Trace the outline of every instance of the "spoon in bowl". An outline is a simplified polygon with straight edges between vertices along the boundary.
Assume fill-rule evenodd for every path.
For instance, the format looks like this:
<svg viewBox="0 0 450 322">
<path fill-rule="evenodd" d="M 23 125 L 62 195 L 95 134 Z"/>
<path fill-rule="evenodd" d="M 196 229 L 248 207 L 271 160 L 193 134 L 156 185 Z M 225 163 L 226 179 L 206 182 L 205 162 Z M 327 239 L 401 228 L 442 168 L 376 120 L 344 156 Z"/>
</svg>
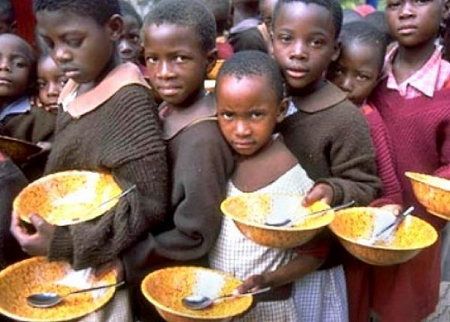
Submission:
<svg viewBox="0 0 450 322">
<path fill-rule="evenodd" d="M 38 308 L 47 308 L 55 306 L 63 301 L 67 297 L 71 295 L 103 289 L 114 287 L 118 287 L 124 284 L 126 282 L 122 281 L 121 282 L 113 284 L 106 285 L 94 287 L 86 289 L 83 289 L 71 292 L 64 295 L 60 295 L 56 293 L 46 292 L 48 293 L 38 293 L 30 295 L 26 298 L 28 305 Z"/>
<path fill-rule="evenodd" d="M 272 289 L 268 287 L 253 292 L 249 292 L 241 294 L 229 294 L 223 295 L 213 298 L 208 297 L 204 295 L 190 295 L 182 299 L 182 304 L 187 308 L 194 310 L 201 310 L 207 308 L 217 301 L 222 299 L 231 298 L 235 297 L 238 298 L 242 296 L 254 295 L 266 292 Z"/>
<path fill-rule="evenodd" d="M 351 206 L 356 203 L 355 202 L 354 200 L 350 201 L 350 202 L 333 207 L 326 209 L 321 210 L 310 213 L 294 221 L 293 219 L 289 218 L 282 218 L 275 216 L 269 216 L 264 224 L 268 226 L 280 227 L 289 225 L 294 227 L 296 223 L 300 221 L 305 219 L 305 218 L 317 215 L 330 211 L 335 211 L 346 208 Z"/>
<path fill-rule="evenodd" d="M 414 211 L 414 207 L 412 206 L 407 209 L 400 215 L 390 224 L 385 227 L 380 231 L 376 234 L 375 238 L 379 238 L 381 236 L 386 232 L 392 228 L 395 227 L 399 226 L 402 221 L 410 214 Z"/>
</svg>

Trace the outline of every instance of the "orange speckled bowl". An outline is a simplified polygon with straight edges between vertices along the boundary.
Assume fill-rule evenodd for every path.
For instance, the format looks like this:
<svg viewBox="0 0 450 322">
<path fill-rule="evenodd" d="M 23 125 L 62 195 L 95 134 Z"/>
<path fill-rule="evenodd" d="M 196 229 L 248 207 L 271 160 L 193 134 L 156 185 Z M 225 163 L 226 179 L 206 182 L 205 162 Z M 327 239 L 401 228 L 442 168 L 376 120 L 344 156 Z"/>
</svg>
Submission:
<svg viewBox="0 0 450 322">
<path fill-rule="evenodd" d="M 68 264 L 63 262 L 49 262 L 43 257 L 35 257 L 12 265 L 0 272 L 0 313 L 15 320 L 22 321 L 67 321 L 79 318 L 100 308 L 108 302 L 114 296 L 115 288 L 110 288 L 101 291 L 82 293 L 65 298 L 63 302 L 56 306 L 51 308 L 34 308 L 29 306 L 26 301 L 26 297 L 32 294 L 43 292 L 56 292 L 60 294 L 65 294 L 83 287 L 74 287 L 58 284 L 67 274 L 73 272 Z M 89 284 L 91 286 L 97 286 L 115 283 L 116 279 L 115 275 L 111 272 L 105 275 L 99 280 L 93 277 Z"/>
<path fill-rule="evenodd" d="M 171 267 L 155 271 L 146 276 L 141 285 L 141 289 L 144 295 L 151 304 L 153 304 L 161 316 L 168 322 L 208 322 L 206 321 L 222 322 L 229 321 L 235 316 L 243 313 L 251 306 L 252 300 L 252 296 L 247 296 L 239 298 L 229 298 L 222 301 L 218 301 L 208 308 L 201 310 L 193 310 L 186 308 L 182 305 L 182 298 L 193 294 L 198 295 L 204 295 L 214 298 L 217 296 L 231 293 L 242 282 L 232 276 L 222 272 L 210 269 L 198 267 L 178 266 L 180 267 Z"/>
<path fill-rule="evenodd" d="M 29 157 L 30 157 L 42 151 L 40 147 L 30 142 L 29 142 L 14 138 L 5 136 L 0 136 L 0 151 L 5 154 L 9 156 L 13 161 L 19 164 L 27 161 Z"/>
<path fill-rule="evenodd" d="M 411 172 L 406 172 L 405 175 L 409 178 L 415 195 L 418 201 L 426 208 L 428 212 L 443 219 L 450 221 L 450 180 L 429 175 Z"/>
<path fill-rule="evenodd" d="M 380 223 L 383 215 L 391 217 L 387 223 L 391 222 L 395 219 L 390 212 L 384 211 L 378 208 L 361 207 L 343 210 L 338 212 L 335 219 L 330 225 L 332 232 L 337 235 L 341 243 L 352 255 L 369 264 L 381 266 L 393 265 L 405 262 L 417 255 L 422 249 L 432 245 L 436 241 L 438 236 L 436 231 L 431 225 L 419 218 L 409 215 L 404 220 L 392 234 L 383 234 L 384 237 L 376 240 L 374 239 L 375 231 L 379 231 L 387 225 L 384 222 Z"/>
<path fill-rule="evenodd" d="M 308 213 L 330 208 L 328 205 L 322 202 L 317 202 L 307 208 L 300 206 L 304 196 L 292 194 L 272 193 L 274 194 L 254 193 L 248 193 L 227 198 L 221 205 L 221 210 L 225 215 L 233 220 L 240 231 L 248 238 L 258 244 L 269 247 L 278 248 L 291 248 L 302 245 L 309 241 L 330 223 L 334 220 L 334 211 L 329 211 L 319 215 L 307 216 L 303 219 L 300 218 Z M 295 226 L 291 227 L 286 226 L 282 227 L 269 226 L 265 224 L 267 217 L 272 214 L 275 202 L 279 203 L 281 206 L 278 211 L 283 211 L 283 205 L 287 206 L 285 211 L 290 211 L 293 219 L 302 219 L 297 222 Z"/>
<path fill-rule="evenodd" d="M 30 184 L 21 191 L 14 201 L 13 206 L 14 210 L 19 214 L 22 220 L 29 222 L 29 216 L 34 213 L 38 214 L 51 224 L 62 226 L 90 220 L 99 216 L 114 206 L 119 200 L 113 200 L 100 207 L 102 203 L 120 194 L 122 190 L 116 183 L 111 175 L 101 173 L 85 171 L 66 171 L 49 175 L 39 179 Z"/>
</svg>

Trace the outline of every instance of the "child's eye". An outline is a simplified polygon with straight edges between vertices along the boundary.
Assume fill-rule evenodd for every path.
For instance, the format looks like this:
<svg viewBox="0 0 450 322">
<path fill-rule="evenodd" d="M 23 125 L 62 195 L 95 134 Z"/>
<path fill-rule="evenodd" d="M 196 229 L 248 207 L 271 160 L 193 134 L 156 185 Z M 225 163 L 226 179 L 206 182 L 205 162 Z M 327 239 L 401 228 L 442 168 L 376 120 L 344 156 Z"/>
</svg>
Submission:
<svg viewBox="0 0 450 322">
<path fill-rule="evenodd" d="M 430 0 L 416 0 L 415 2 L 420 5 L 425 4 L 430 2 Z"/>
<path fill-rule="evenodd" d="M 182 55 L 179 55 L 175 57 L 175 62 L 178 63 L 185 63 L 183 62 L 187 61 L 187 57 Z"/>
<path fill-rule="evenodd" d="M 44 89 L 46 85 L 46 81 L 42 79 L 38 79 L 37 81 L 37 85 L 38 89 L 42 90 L 43 89 Z"/>
<path fill-rule="evenodd" d="M 221 118 L 222 117 L 225 120 L 231 120 L 233 117 L 233 113 L 229 112 L 223 112 L 219 114 Z"/>
<path fill-rule="evenodd" d="M 16 59 L 14 62 L 15 66 L 19 68 L 23 68 L 28 67 L 28 62 L 24 60 L 20 59 Z"/>
<path fill-rule="evenodd" d="M 289 43 L 292 39 L 293 38 L 289 35 L 283 34 L 279 34 L 281 35 L 278 35 L 277 39 L 281 41 L 283 43 Z"/>
<path fill-rule="evenodd" d="M 68 78 L 64 76 L 62 76 L 58 78 L 58 81 L 61 87 L 66 86 L 64 85 L 68 82 Z"/>
<path fill-rule="evenodd" d="M 370 80 L 370 77 L 367 75 L 361 74 L 357 74 L 357 76 L 356 77 L 358 81 L 366 81 Z"/>
<path fill-rule="evenodd" d="M 150 64 L 155 64 L 157 62 L 157 58 L 155 57 L 150 56 L 146 56 L 145 58 L 146 62 L 148 62 Z"/>
<path fill-rule="evenodd" d="M 400 5 L 400 1 L 391 1 L 393 2 L 388 2 L 387 7 L 387 9 L 397 9 Z"/>
<path fill-rule="evenodd" d="M 67 39 L 66 41 L 67 45 L 69 45 L 71 47 L 76 48 L 80 47 L 83 41 L 81 38 L 76 38 L 72 39 Z"/>
<path fill-rule="evenodd" d="M 251 118 L 255 120 L 262 118 L 264 115 L 264 113 L 257 111 L 251 113 Z"/>
<path fill-rule="evenodd" d="M 310 41 L 310 45 L 314 48 L 320 48 L 324 43 L 325 42 L 321 39 L 313 39 Z"/>
</svg>

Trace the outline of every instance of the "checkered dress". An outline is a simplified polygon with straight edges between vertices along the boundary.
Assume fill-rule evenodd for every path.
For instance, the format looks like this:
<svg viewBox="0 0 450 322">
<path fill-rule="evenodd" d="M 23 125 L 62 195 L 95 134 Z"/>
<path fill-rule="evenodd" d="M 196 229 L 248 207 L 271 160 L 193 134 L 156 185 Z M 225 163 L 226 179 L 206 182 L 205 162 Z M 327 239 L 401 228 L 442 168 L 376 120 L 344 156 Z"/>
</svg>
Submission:
<svg viewBox="0 0 450 322">
<path fill-rule="evenodd" d="M 269 271 L 272 271 L 287 264 L 294 257 L 294 251 L 289 249 L 287 250 L 270 248 L 259 245 L 248 239 L 240 232 L 232 220 L 224 217 L 221 231 L 216 244 L 210 254 L 210 264 L 212 268 L 224 271 L 230 273 L 238 278 L 243 280 L 252 275 L 259 274 Z M 244 316 L 236 319 L 236 321 L 255 322 L 293 322 L 300 321 L 296 316 L 293 298 L 282 301 L 267 301 L 258 303 L 253 309 Z M 283 175 L 274 182 L 258 191 L 264 193 L 270 192 L 275 193 L 296 193 L 304 195 L 312 187 L 313 183 L 301 166 L 297 165 Z M 228 196 L 242 194 L 230 181 L 228 189 Z"/>
</svg>

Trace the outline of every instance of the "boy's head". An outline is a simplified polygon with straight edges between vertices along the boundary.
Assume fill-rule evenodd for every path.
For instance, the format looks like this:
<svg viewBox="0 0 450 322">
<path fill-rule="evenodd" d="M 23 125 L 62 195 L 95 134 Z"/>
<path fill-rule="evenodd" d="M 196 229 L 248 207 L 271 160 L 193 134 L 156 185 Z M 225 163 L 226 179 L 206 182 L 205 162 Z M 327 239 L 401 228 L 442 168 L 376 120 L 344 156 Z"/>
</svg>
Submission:
<svg viewBox="0 0 450 322">
<path fill-rule="evenodd" d="M 204 4 L 207 9 L 211 11 L 215 18 L 216 22 L 217 35 L 222 35 L 230 27 L 231 21 L 231 5 L 230 0 L 201 0 L 200 2 Z"/>
<path fill-rule="evenodd" d="M 343 9 L 343 25 L 354 22 L 359 21 L 361 21 L 363 18 L 359 13 L 352 9 L 351 9 L 345 8 L 347 9 Z"/>
<path fill-rule="evenodd" d="M 123 23 L 120 13 L 120 7 L 117 0 L 34 0 L 34 5 L 37 21 L 37 32 L 46 44 L 52 57 L 68 77 L 79 83 L 98 83 L 106 73 L 117 64 L 118 58 L 116 51 L 115 43 L 119 38 L 122 32 Z"/>
<path fill-rule="evenodd" d="M 34 84 L 36 65 L 36 60 L 34 52 L 32 48 L 25 40 L 14 34 L 0 34 L 0 98 L 3 103 L 11 102 L 23 95 L 27 94 Z"/>
<path fill-rule="evenodd" d="M 337 0 L 279 0 L 274 12 L 273 23 L 273 54 L 281 68 L 287 83 L 289 91 L 295 95 L 294 91 L 307 92 L 315 91 L 321 83 L 324 73 L 331 62 L 338 58 L 339 52 L 337 39 L 342 25 L 342 10 Z"/>
<path fill-rule="evenodd" d="M 410 48 L 421 48 L 425 45 L 434 46 L 435 39 L 438 35 L 442 18 L 443 6 L 442 0 L 428 0 L 424 1 L 410 0 L 387 0 L 386 7 L 386 14 L 387 22 L 391 36 L 398 42 L 400 46 Z"/>
<path fill-rule="evenodd" d="M 278 0 L 260 0 L 259 3 L 259 10 L 262 17 L 262 19 L 268 30 L 272 30 L 272 20 L 274 11 Z"/>
<path fill-rule="evenodd" d="M 11 33 L 15 32 L 16 28 L 16 19 L 14 9 L 12 4 L 10 0 L 1 0 L 0 3 L 0 34 L 5 33 Z"/>
<path fill-rule="evenodd" d="M 387 44 L 390 44 L 393 40 L 389 32 L 389 29 L 387 24 L 386 13 L 385 11 L 375 11 L 371 13 L 364 17 L 364 21 L 365 21 L 382 32 L 384 34 Z"/>
<path fill-rule="evenodd" d="M 143 33 L 145 59 L 150 81 L 153 87 L 158 93 L 162 99 L 173 106 L 188 107 L 204 94 L 204 80 L 207 74 L 214 66 L 216 54 L 216 27 L 214 17 L 204 5 L 194 0 L 166 0 L 157 4 L 146 17 L 144 22 Z"/>
<path fill-rule="evenodd" d="M 341 51 L 338 60 L 331 65 L 328 75 L 328 78 L 345 92 L 350 100 L 357 106 L 363 104 L 377 84 L 382 72 L 386 50 L 386 42 L 383 33 L 366 22 L 361 21 L 344 25 L 340 34 Z"/>
<path fill-rule="evenodd" d="M 58 109 L 58 98 L 62 90 L 68 79 L 62 71 L 56 64 L 52 58 L 48 55 L 44 55 L 39 58 L 37 68 L 37 78 L 38 92 L 39 100 L 43 107 L 46 111 L 56 113 Z"/>
<path fill-rule="evenodd" d="M 286 102 L 283 98 L 283 82 L 280 70 L 276 62 L 266 54 L 259 51 L 243 51 L 237 53 L 224 63 L 217 78 L 216 91 L 217 110 L 220 128 L 227 141 L 238 154 L 248 156 L 257 152 L 269 143 L 274 130 L 277 123 L 283 120 L 286 110 Z"/>
<path fill-rule="evenodd" d="M 123 0 L 119 0 L 120 5 L 122 18 L 124 22 L 123 32 L 118 43 L 118 49 L 120 57 L 122 62 L 128 62 L 139 63 L 142 57 L 143 49 L 140 37 L 140 30 L 142 26 L 142 20 L 140 16 L 131 4 Z"/>
</svg>

